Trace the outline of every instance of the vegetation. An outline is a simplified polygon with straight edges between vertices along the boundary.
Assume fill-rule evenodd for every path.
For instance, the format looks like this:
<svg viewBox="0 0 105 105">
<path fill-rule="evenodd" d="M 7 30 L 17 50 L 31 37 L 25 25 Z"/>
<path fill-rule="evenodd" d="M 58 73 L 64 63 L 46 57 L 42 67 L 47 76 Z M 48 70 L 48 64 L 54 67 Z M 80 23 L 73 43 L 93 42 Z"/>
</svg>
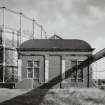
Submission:
<svg viewBox="0 0 105 105">
<path fill-rule="evenodd" d="M 105 105 L 105 91 L 94 88 L 90 88 L 88 89 L 84 88 L 80 89 L 75 88 L 72 88 L 68 89 L 56 89 L 44 90 L 46 89 L 37 90 L 35 89 L 30 91 L 25 94 L 22 93 L 24 93 L 28 90 L 18 90 L 14 89 L 12 90 L 6 89 L 8 90 L 2 91 L 0 89 L 0 102 L 4 101 L 6 102 L 1 103 L 0 105 Z M 10 100 L 6 101 L 8 98 L 9 99 L 10 99 Z M 15 98 L 12 97 L 16 96 Z M 19 94 L 23 94 L 24 95 L 22 95 Z M 21 96 L 19 96 L 16 95 L 19 95 L 20 95 Z M 12 99 L 9 98 L 13 98 Z"/>
</svg>

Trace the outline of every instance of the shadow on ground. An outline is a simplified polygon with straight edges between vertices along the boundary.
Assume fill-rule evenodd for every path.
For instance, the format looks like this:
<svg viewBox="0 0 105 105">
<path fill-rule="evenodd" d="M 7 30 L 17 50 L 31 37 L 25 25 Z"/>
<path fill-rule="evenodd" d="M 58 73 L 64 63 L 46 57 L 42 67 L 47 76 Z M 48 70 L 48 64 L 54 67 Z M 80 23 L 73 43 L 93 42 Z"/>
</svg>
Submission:
<svg viewBox="0 0 105 105">
<path fill-rule="evenodd" d="M 16 97 L 14 98 L 1 103 L 0 104 L 1 105 L 40 105 L 44 98 L 47 93 L 48 93 L 49 89 L 50 89 L 55 85 L 58 83 L 60 83 L 62 81 L 61 76 L 62 75 L 60 75 L 56 77 L 47 83 L 46 83 L 39 87 L 35 89 L 34 89 L 27 93 Z M 92 63 L 93 62 L 93 58 L 91 57 L 85 61 L 79 65 L 78 64 L 78 68 L 83 68 L 87 67 L 88 70 L 88 65 Z M 68 71 L 65 72 L 66 76 L 65 80 L 66 79 L 69 78 L 74 71 L 77 70 L 77 66 L 73 67 L 73 68 L 68 70 Z M 48 105 L 54 105 L 52 104 L 45 104 Z M 42 90 L 43 89 L 45 90 Z"/>
</svg>

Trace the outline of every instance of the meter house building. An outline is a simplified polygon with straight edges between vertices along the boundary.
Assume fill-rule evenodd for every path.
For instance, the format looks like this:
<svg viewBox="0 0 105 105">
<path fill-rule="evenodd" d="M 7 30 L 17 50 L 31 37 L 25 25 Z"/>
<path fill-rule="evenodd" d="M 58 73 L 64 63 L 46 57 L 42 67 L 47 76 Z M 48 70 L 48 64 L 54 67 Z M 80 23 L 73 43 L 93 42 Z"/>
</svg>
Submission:
<svg viewBox="0 0 105 105">
<path fill-rule="evenodd" d="M 76 39 L 63 39 L 56 35 L 55 35 L 48 39 L 33 39 L 26 41 L 20 45 L 19 52 L 19 66 L 18 75 L 19 81 L 16 85 L 17 88 L 35 88 L 51 80 L 57 76 L 60 75 L 63 80 L 66 76 L 64 72 L 68 70 L 74 66 L 79 64 L 85 60 L 91 55 L 93 50 L 90 45 L 86 42 L 82 40 Z M 92 69 L 90 65 L 89 67 L 85 68 L 78 70 L 78 72 L 74 72 L 71 76 L 71 77 L 57 84 L 54 88 L 60 88 L 62 85 L 62 88 L 71 87 L 87 87 L 89 83 L 89 86 L 92 86 Z M 90 68 L 88 69 L 86 68 Z M 89 72 L 87 71 L 89 70 Z M 87 74 L 89 73 L 89 75 Z M 32 82 L 33 81 L 35 82 Z"/>
</svg>

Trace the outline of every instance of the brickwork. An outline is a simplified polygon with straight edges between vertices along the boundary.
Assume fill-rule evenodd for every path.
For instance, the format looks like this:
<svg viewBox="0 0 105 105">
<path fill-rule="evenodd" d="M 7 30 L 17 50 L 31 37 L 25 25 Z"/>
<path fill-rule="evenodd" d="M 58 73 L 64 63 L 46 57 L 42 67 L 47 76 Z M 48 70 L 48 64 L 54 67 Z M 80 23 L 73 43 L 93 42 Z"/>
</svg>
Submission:
<svg viewBox="0 0 105 105">
<path fill-rule="evenodd" d="M 47 65 L 49 68 L 48 75 L 48 79 L 50 80 L 59 75 L 63 76 L 62 75 L 62 60 L 66 61 L 65 62 L 65 71 L 69 70 L 71 67 L 71 60 L 75 60 L 74 59 L 79 61 L 83 61 L 87 59 L 87 56 L 91 55 L 91 52 L 67 52 L 63 51 L 61 52 L 57 51 L 59 52 L 53 52 L 55 51 L 51 52 L 47 51 L 48 52 L 42 51 L 43 52 L 39 51 L 40 52 L 36 51 L 31 52 L 27 51 L 23 51 L 25 52 L 21 52 L 20 59 L 22 59 L 22 79 L 28 78 L 27 77 L 27 60 L 31 60 L 34 59 L 32 60 L 38 59 L 40 62 L 40 68 L 39 73 L 40 81 L 39 79 L 40 84 L 43 84 L 45 81 L 45 60 L 47 59 L 49 62 L 49 67 L 47 63 Z M 62 88 L 75 87 L 87 87 L 88 81 L 88 67 L 87 67 L 83 69 L 83 82 L 71 82 L 71 79 L 69 78 L 62 82 L 61 83 L 63 84 L 58 84 L 57 87 L 63 86 L 62 87 Z M 92 70 L 90 65 L 89 72 L 89 84 L 91 87 L 92 83 Z"/>
</svg>

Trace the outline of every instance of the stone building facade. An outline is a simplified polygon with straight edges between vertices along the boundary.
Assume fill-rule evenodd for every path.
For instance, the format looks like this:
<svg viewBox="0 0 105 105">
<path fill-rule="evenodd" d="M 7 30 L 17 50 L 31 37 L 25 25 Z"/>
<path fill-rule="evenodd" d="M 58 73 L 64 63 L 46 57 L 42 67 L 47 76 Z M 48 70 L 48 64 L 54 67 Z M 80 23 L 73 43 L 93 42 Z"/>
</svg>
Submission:
<svg viewBox="0 0 105 105">
<path fill-rule="evenodd" d="M 92 86 L 92 70 L 91 66 L 83 68 L 82 68 L 78 70 L 78 66 L 77 66 L 77 70 L 73 73 L 71 75 L 69 78 L 66 78 L 66 76 L 65 72 L 75 66 L 80 64 L 90 56 L 92 55 L 92 52 L 93 50 L 90 45 L 86 42 L 82 40 L 74 39 L 63 39 L 58 36 L 54 35 L 49 39 L 35 39 L 29 40 L 25 42 L 22 44 L 21 45 L 19 49 L 19 64 L 18 77 L 20 82 L 15 86 L 18 88 L 26 88 L 24 87 L 31 88 L 35 88 L 47 82 L 60 75 L 63 81 L 52 87 L 53 88 L 57 88 L 79 87 L 83 87 Z M 32 81 L 33 79 L 33 83 Z"/>
</svg>

